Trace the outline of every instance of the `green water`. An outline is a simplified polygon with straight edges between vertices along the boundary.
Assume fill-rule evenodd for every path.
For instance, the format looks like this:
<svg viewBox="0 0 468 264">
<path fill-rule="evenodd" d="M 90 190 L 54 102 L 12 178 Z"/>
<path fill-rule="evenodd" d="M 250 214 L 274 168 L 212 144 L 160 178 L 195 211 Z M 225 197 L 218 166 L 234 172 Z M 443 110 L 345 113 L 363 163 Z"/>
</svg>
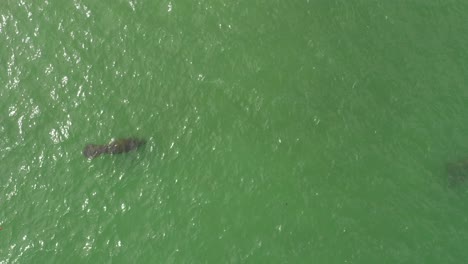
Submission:
<svg viewBox="0 0 468 264">
<path fill-rule="evenodd" d="M 465 263 L 468 259 L 468 183 L 449 187 L 445 163 L 468 157 L 468 121 L 468 29 L 466 25 L 467 1 L 301 0 L 213 1 L 88 0 L 60 1 L 6 0 L 0 6 L 0 236 L 0 263 L 405 263 Z M 105 143 L 114 138 L 134 136 L 147 139 L 146 147 L 127 154 L 87 160 L 81 153 L 86 143 Z"/>
</svg>

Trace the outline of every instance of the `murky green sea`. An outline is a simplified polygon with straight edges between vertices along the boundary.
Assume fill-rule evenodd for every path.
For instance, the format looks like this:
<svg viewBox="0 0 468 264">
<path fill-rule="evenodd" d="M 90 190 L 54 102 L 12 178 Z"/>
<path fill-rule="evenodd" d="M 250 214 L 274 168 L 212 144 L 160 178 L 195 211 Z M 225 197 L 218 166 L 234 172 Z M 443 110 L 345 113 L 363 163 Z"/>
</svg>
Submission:
<svg viewBox="0 0 468 264">
<path fill-rule="evenodd" d="M 464 0 L 372 0 L 236 0 L 159 1 L 155 0 L 3 0 L 0 9 L 0 263 L 354 263 L 359 264 L 390 263 L 468 263 L 468 180 L 450 184 L 445 167 L 448 162 L 468 158 L 468 2 Z M 121 155 L 104 155 L 90 161 L 81 154 L 86 143 L 106 144 L 113 138 L 137 137 L 148 140 L 143 148 Z"/>
</svg>

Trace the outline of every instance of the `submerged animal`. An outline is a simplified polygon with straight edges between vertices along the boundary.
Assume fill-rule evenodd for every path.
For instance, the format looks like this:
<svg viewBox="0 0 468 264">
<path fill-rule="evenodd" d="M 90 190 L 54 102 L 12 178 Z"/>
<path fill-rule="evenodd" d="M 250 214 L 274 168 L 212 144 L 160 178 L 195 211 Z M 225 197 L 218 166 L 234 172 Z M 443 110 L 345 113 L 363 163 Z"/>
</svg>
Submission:
<svg viewBox="0 0 468 264">
<path fill-rule="evenodd" d="M 130 151 L 135 150 L 147 142 L 144 140 L 133 138 L 126 138 L 113 140 L 108 144 L 104 145 L 87 144 L 83 151 L 83 155 L 90 159 L 92 159 L 102 154 L 119 154 Z"/>
<path fill-rule="evenodd" d="M 457 162 L 448 163 L 446 167 L 449 177 L 449 182 L 451 185 L 455 185 L 468 181 L 468 159 L 464 159 L 466 160 L 455 161 Z"/>
</svg>

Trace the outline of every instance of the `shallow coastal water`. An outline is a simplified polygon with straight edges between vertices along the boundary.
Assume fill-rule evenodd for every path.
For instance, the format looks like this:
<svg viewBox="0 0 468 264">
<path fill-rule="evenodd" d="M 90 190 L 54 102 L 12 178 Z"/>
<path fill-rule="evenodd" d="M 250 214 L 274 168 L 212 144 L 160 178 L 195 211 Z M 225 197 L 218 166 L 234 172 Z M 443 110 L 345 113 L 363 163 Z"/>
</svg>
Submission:
<svg viewBox="0 0 468 264">
<path fill-rule="evenodd" d="M 4 1 L 0 13 L 0 205 L 0 263 L 388 263 L 462 263 L 468 259 L 468 183 L 450 184 L 445 168 L 448 163 L 468 158 L 467 113 L 468 30 L 465 25 L 468 4 L 464 1 L 305 1 L 218 1 L 204 0 L 187 3 L 168 1 L 26 1 Z M 113 138 L 141 137 L 147 141 L 143 148 L 121 155 L 104 155 L 89 161 L 81 152 L 87 144 L 105 144 Z"/>
</svg>

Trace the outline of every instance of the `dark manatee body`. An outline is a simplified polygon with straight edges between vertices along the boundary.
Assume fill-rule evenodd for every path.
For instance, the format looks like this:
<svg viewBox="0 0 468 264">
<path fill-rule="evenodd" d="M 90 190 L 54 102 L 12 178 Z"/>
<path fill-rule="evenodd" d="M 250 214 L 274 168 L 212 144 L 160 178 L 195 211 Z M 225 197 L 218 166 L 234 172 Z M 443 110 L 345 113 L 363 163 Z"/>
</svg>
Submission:
<svg viewBox="0 0 468 264">
<path fill-rule="evenodd" d="M 126 138 L 124 139 L 117 139 L 110 142 L 109 144 L 103 145 L 88 144 L 83 151 L 83 155 L 90 159 L 94 158 L 102 154 L 119 154 L 127 152 L 134 150 L 138 148 L 147 142 L 144 140 L 133 138 Z"/>
<path fill-rule="evenodd" d="M 96 157 L 102 154 L 103 153 L 107 153 L 106 146 L 104 145 L 98 145 L 90 144 L 86 146 L 83 151 L 83 155 L 91 159 Z"/>
<path fill-rule="evenodd" d="M 468 181 L 468 159 L 464 160 L 462 160 L 450 163 L 448 163 L 446 168 L 449 176 L 449 184 L 453 186 L 453 185 L 457 185 L 462 183 L 466 181 Z"/>
</svg>

